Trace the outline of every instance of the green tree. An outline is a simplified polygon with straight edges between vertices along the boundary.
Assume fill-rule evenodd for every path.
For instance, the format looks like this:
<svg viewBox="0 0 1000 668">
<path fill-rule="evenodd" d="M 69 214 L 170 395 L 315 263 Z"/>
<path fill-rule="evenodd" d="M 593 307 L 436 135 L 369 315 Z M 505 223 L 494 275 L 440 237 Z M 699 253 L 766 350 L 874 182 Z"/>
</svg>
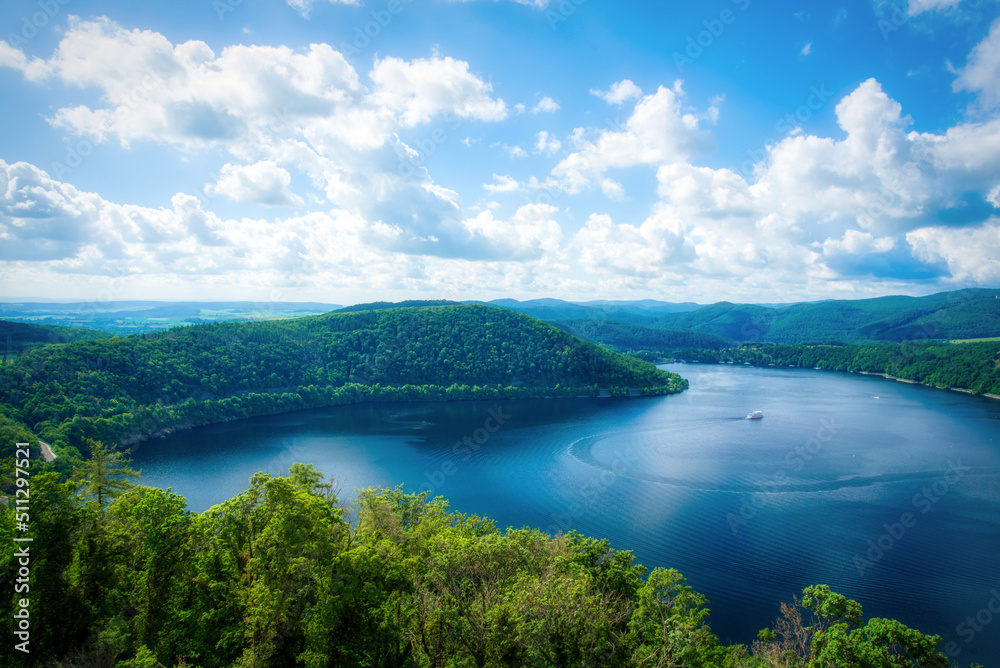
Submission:
<svg viewBox="0 0 1000 668">
<path fill-rule="evenodd" d="M 75 479 L 79 481 L 87 497 L 95 499 L 102 512 L 110 502 L 134 486 L 127 478 L 138 478 L 140 473 L 131 469 L 131 460 L 125 453 L 108 448 L 100 442 L 89 439 L 83 439 L 90 452 L 90 457 L 79 465 L 74 474 Z"/>
</svg>

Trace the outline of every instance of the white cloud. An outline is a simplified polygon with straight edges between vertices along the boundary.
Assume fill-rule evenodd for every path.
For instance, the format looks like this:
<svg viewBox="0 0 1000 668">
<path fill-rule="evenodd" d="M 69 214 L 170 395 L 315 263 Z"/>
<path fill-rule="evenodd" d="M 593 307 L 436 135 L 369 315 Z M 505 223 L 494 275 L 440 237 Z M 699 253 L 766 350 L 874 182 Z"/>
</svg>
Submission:
<svg viewBox="0 0 1000 668">
<path fill-rule="evenodd" d="M 221 194 L 240 202 L 249 202 L 272 206 L 300 206 L 304 203 L 301 198 L 292 193 L 290 188 L 291 176 L 289 172 L 271 161 L 263 161 L 250 165 L 235 165 L 228 163 L 222 167 L 220 177 L 217 183 L 206 190 L 212 194 Z"/>
<path fill-rule="evenodd" d="M 897 290 L 911 278 L 935 278 L 942 281 L 996 282 L 997 218 L 985 222 L 975 218 L 978 208 L 965 206 L 978 198 L 991 203 L 1000 170 L 1000 121 L 959 125 L 938 136 L 907 131 L 910 120 L 875 80 L 867 81 L 837 103 L 837 120 L 847 137 L 835 139 L 798 133 L 766 148 L 765 156 L 749 174 L 692 165 L 684 159 L 661 162 L 656 169 L 660 199 L 651 216 L 639 225 L 617 224 L 606 216 L 594 215 L 573 239 L 581 264 L 596 274 L 624 281 L 625 285 L 663 288 L 694 275 L 703 290 L 714 284 L 727 293 L 763 290 L 780 299 L 779 286 L 795 286 L 795 299 L 804 292 L 828 293 L 839 280 L 846 288 L 863 277 L 873 291 Z M 930 222 L 949 212 L 972 216 L 959 229 Z"/>
<path fill-rule="evenodd" d="M 969 56 L 965 68 L 958 72 L 958 76 L 953 85 L 955 91 L 970 91 L 978 94 L 981 106 L 987 109 L 994 109 L 1000 106 L 1000 17 L 992 23 L 988 34 L 980 43 L 975 46 Z"/>
<path fill-rule="evenodd" d="M 1000 219 L 993 218 L 982 225 L 965 229 L 955 229 L 941 226 L 921 228 L 907 233 L 906 238 L 920 259 L 930 262 L 941 260 L 946 262 L 953 281 L 959 283 L 996 284 L 1000 279 Z"/>
<path fill-rule="evenodd" d="M 989 192 L 986 197 L 987 201 L 991 203 L 995 208 L 1000 208 L 1000 185 L 998 185 Z"/>
<path fill-rule="evenodd" d="M 97 89 L 101 103 L 58 108 L 49 120 L 53 125 L 100 142 L 116 140 L 124 146 L 141 141 L 173 144 L 188 154 L 218 148 L 233 156 L 214 190 L 250 203 L 301 205 L 301 200 L 287 188 L 288 165 L 306 176 L 298 190 L 322 193 L 332 205 L 368 222 L 366 242 L 411 253 L 448 256 L 481 255 L 488 250 L 469 241 L 458 196 L 435 183 L 423 165 L 427 144 L 438 146 L 441 129 L 428 130 L 413 149 L 399 138 L 398 132 L 436 122 L 452 131 L 467 122 L 495 122 L 508 115 L 503 99 L 493 98 L 491 85 L 472 73 L 467 62 L 439 56 L 409 61 L 390 57 L 375 60 L 366 85 L 345 58 L 327 44 L 314 44 L 300 53 L 286 47 L 231 45 L 217 54 L 203 42 L 191 41 L 175 45 L 158 32 L 127 29 L 106 18 L 86 22 L 74 17 L 51 57 L 29 63 L 18 50 L 0 49 L 0 65 L 18 68 L 36 81 L 56 80 L 69 85 Z"/>
<path fill-rule="evenodd" d="M 801 52 L 800 50 L 801 55 L 806 56 L 810 54 L 811 52 L 813 42 L 808 42 L 802 47 Z"/>
<path fill-rule="evenodd" d="M 537 10 L 544 10 L 555 0 L 512 0 L 514 3 L 530 7 Z M 449 0 L 453 2 L 470 2 L 473 0 Z"/>
<path fill-rule="evenodd" d="M 590 270 L 607 271 L 615 274 L 650 278 L 681 269 L 680 262 L 691 258 L 692 249 L 685 235 L 685 227 L 681 221 L 671 216 L 664 210 L 648 219 L 639 226 L 615 223 L 610 216 L 592 213 L 584 226 L 573 238 L 573 245 L 579 249 L 581 263 Z M 676 270 L 671 266 L 677 263 Z"/>
<path fill-rule="evenodd" d="M 895 246 L 894 240 L 889 237 L 875 237 L 870 233 L 852 229 L 847 229 L 841 239 L 828 239 L 822 243 L 825 254 L 842 253 L 856 254 L 877 252 L 882 253 L 892 250 Z"/>
<path fill-rule="evenodd" d="M 303 18 L 308 18 L 315 3 L 315 0 L 286 0 L 287 4 L 298 12 Z M 360 0 L 326 0 L 332 4 L 342 4 L 352 6 L 357 6 L 361 5 Z"/>
<path fill-rule="evenodd" d="M 93 108 L 80 106 L 57 110 L 51 121 L 57 125 L 102 139 L 115 137 L 125 144 L 133 140 L 162 141 L 195 147 L 210 143 L 259 145 L 296 135 L 313 143 L 337 142 L 359 150 L 384 146 L 395 129 L 427 123 L 436 116 L 451 114 L 461 120 L 499 121 L 507 116 L 504 101 L 491 97 L 492 86 L 469 71 L 469 63 L 441 56 L 410 61 L 390 57 L 374 61 L 370 90 L 345 58 L 327 44 L 313 44 L 303 53 L 284 47 L 231 45 L 217 55 L 203 42 L 191 41 L 173 46 L 163 35 L 150 31 L 128 30 L 106 18 L 86 22 L 74 17 L 52 57 L 32 67 L 18 50 L 0 48 L 0 64 L 73 85 L 100 89 L 105 106 Z"/>
<path fill-rule="evenodd" d="M 552 154 L 559 151 L 562 147 L 562 143 L 548 132 L 543 130 L 538 133 L 535 146 L 535 150 L 537 153 L 548 154 Z"/>
<path fill-rule="evenodd" d="M 560 105 L 550 97 L 546 96 L 541 99 L 532 110 L 532 114 L 547 113 L 552 113 L 560 109 Z"/>
<path fill-rule="evenodd" d="M 505 193 L 514 192 L 520 189 L 520 184 L 514 179 L 508 175 L 503 175 L 493 174 L 494 183 L 483 184 L 483 188 L 491 193 Z"/>
<path fill-rule="evenodd" d="M 962 0 L 909 0 L 908 8 L 907 10 L 909 15 L 914 16 L 927 12 L 945 10 L 953 8 L 959 5 Z"/>
<path fill-rule="evenodd" d="M 701 118 L 682 109 L 684 94 L 678 81 L 672 89 L 660 87 L 656 93 L 644 97 L 636 106 L 632 114 L 621 129 L 604 131 L 592 142 L 584 141 L 580 133 L 575 133 L 579 150 L 564 158 L 551 172 L 557 186 L 569 192 L 578 192 L 599 179 L 607 169 L 622 168 L 638 165 L 652 165 L 689 160 L 692 156 L 705 154 L 711 146 L 710 136 L 700 126 Z"/>
<path fill-rule="evenodd" d="M 529 157 L 529 155 L 520 145 L 509 145 L 501 142 L 497 142 L 491 145 L 491 148 L 500 148 L 507 154 L 510 159 L 521 159 Z"/>
<path fill-rule="evenodd" d="M 626 79 L 613 84 L 608 91 L 603 91 L 595 89 L 591 89 L 591 94 L 600 98 L 611 104 L 620 105 L 631 99 L 638 99 L 642 97 L 642 91 L 633 81 Z"/>
<path fill-rule="evenodd" d="M 552 218 L 559 211 L 556 207 L 544 204 L 528 204 L 519 208 L 510 221 L 497 220 L 490 210 L 483 211 L 477 217 L 465 220 L 465 225 L 472 234 L 488 241 L 493 248 L 501 249 L 505 256 L 523 259 L 540 257 L 545 252 L 553 253 L 559 249 L 562 237 L 561 226 Z"/>
<path fill-rule="evenodd" d="M 388 57 L 375 63 L 371 76 L 378 88 L 377 99 L 388 108 L 402 113 L 403 123 L 408 126 L 426 123 L 434 116 L 448 110 L 460 118 L 494 121 L 503 120 L 508 114 L 503 100 L 491 98 L 492 86 L 471 73 L 467 62 L 455 60 L 449 57 L 416 60 L 408 62 L 397 58 Z"/>
</svg>

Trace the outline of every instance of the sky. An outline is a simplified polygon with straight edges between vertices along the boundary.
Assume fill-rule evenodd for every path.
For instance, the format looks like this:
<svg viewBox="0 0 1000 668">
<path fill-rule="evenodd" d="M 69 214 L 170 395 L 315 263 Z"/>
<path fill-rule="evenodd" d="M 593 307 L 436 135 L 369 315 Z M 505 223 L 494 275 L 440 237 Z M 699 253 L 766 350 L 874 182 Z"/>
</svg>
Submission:
<svg viewBox="0 0 1000 668">
<path fill-rule="evenodd" d="M 828 3 L 751 0 L 609 2 L 599 0 L 175 0 L 169 3 L 73 0 L 5 0 L 0 6 L 0 299 L 317 301 L 348 304 L 375 300 L 532 298 L 768 302 L 926 294 L 967 287 L 1000 285 L 1000 3 L 995 0 L 864 0 Z"/>
</svg>

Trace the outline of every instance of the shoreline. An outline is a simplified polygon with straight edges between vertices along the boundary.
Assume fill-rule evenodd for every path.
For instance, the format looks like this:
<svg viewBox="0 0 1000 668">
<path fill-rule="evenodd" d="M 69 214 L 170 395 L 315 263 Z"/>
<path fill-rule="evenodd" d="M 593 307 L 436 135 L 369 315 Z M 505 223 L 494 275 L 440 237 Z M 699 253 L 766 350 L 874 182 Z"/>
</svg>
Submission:
<svg viewBox="0 0 1000 668">
<path fill-rule="evenodd" d="M 996 400 L 1000 400 L 1000 394 L 986 393 L 979 393 L 973 390 L 965 388 L 956 388 L 934 385 L 910 379 L 892 376 L 885 373 L 872 372 L 866 371 L 840 371 L 818 367 L 814 367 L 810 370 L 816 370 L 825 372 L 844 373 L 855 375 L 861 375 L 880 378 L 908 384 L 921 386 L 933 389 L 944 390 L 958 392 L 972 396 L 984 397 Z M 684 364 L 695 364 L 709 366 L 716 366 L 716 363 L 712 362 L 689 361 Z M 770 368 L 785 369 L 787 368 L 779 365 L 769 364 L 767 367 L 755 365 L 749 365 L 752 368 Z M 742 367 L 748 364 L 735 365 Z"/>
<path fill-rule="evenodd" d="M 383 400 L 369 398 L 355 401 L 323 403 L 319 405 L 298 407 L 289 410 L 267 411 L 258 414 L 238 415 L 230 415 L 223 419 L 206 422 L 195 422 L 188 420 L 166 425 L 149 434 L 134 434 L 121 440 L 115 446 L 131 452 L 149 442 L 178 433 L 204 427 L 227 424 L 262 417 L 292 414 L 296 412 L 353 406 L 364 406 L 395 403 L 401 404 L 487 402 L 494 401 L 511 402 L 565 400 L 573 401 L 590 399 L 594 400 L 660 398 L 682 393 L 689 389 L 686 384 L 681 389 L 664 392 L 644 392 L 640 389 L 629 388 L 625 394 L 615 394 L 610 387 L 598 388 L 598 394 L 550 394 L 535 396 L 516 396 L 445 398 L 432 399 L 424 398 L 403 398 Z M 652 389 L 662 389 L 670 386 L 660 386 Z"/>
</svg>

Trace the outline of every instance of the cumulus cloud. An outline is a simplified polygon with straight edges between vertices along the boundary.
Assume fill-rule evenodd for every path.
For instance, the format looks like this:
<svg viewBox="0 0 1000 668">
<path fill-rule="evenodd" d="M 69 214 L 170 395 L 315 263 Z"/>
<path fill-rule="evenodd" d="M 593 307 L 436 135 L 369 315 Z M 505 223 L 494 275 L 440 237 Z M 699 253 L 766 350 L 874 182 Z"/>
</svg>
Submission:
<svg viewBox="0 0 1000 668">
<path fill-rule="evenodd" d="M 467 62 L 455 60 L 449 57 L 416 60 L 409 62 L 396 58 L 389 57 L 376 62 L 371 77 L 378 87 L 377 99 L 389 109 L 399 112 L 405 125 L 410 126 L 428 122 L 432 117 L 446 111 L 450 111 L 461 118 L 495 121 L 503 120 L 508 114 L 503 100 L 491 98 L 492 86 L 471 73 Z"/>
<path fill-rule="evenodd" d="M 98 142 L 115 141 L 126 147 L 137 141 L 173 144 L 188 153 L 219 147 L 235 158 L 220 169 L 220 178 L 209 190 L 241 201 L 273 206 L 302 206 L 303 199 L 291 191 L 289 166 L 306 176 L 301 187 L 323 194 L 331 205 L 368 222 L 367 242 L 384 248 L 451 257 L 484 252 L 469 241 L 457 195 L 435 183 L 423 164 L 425 156 L 403 141 L 398 133 L 439 121 L 452 129 L 466 122 L 497 122 L 508 116 L 504 101 L 492 95 L 492 86 L 470 70 L 469 63 L 440 55 L 410 60 L 388 57 L 375 60 L 365 82 L 340 53 L 323 43 L 299 51 L 284 47 L 235 45 L 216 52 L 200 40 L 173 44 L 164 35 L 149 30 L 130 30 L 104 17 L 90 22 L 74 17 L 50 58 L 32 61 L 8 45 L 0 48 L 0 66 L 14 67 L 33 81 L 51 80 L 100 92 L 100 103 L 60 107 L 49 118 L 50 124 Z M 432 130 L 422 142 L 436 142 Z"/>
<path fill-rule="evenodd" d="M 1000 17 L 992 23 L 988 35 L 978 44 L 974 47 L 968 58 L 966 66 L 958 72 L 958 76 L 953 85 L 955 91 L 970 91 L 978 94 L 981 106 L 987 109 L 994 109 L 1000 106 Z"/>
<path fill-rule="evenodd" d="M 298 12 L 303 18 L 308 18 L 315 3 L 315 0 L 286 0 L 287 4 Z M 332 4 L 342 4 L 352 6 L 357 6 L 361 5 L 360 0 L 327 0 Z"/>
<path fill-rule="evenodd" d="M 560 105 L 550 97 L 546 96 L 539 101 L 532 110 L 532 114 L 547 113 L 552 113 L 560 109 Z"/>
<path fill-rule="evenodd" d="M 289 172 L 272 161 L 262 161 L 251 165 L 235 165 L 228 163 L 222 167 L 220 177 L 215 185 L 208 187 L 209 193 L 225 195 L 239 202 L 257 203 L 269 206 L 300 206 L 304 203 L 301 198 L 291 192 L 291 176 Z"/>
<path fill-rule="evenodd" d="M 638 226 L 629 224 L 616 224 L 609 215 L 591 214 L 583 228 L 573 237 L 573 244 L 579 250 L 581 263 L 590 270 L 609 271 L 615 274 L 651 278 L 673 271 L 677 272 L 682 269 L 682 261 L 689 260 L 693 250 L 685 235 L 685 225 L 664 209 Z"/>
<path fill-rule="evenodd" d="M 0 273 L 7 286 L 65 284 L 65 274 L 77 275 L 73 285 L 95 295 L 106 291 L 113 280 L 116 295 L 146 295 L 162 286 L 187 287 L 202 286 L 231 294 L 257 289 L 273 295 L 275 290 L 327 285 L 359 290 L 435 290 L 436 295 L 451 295 L 454 286 L 465 284 L 510 289 L 516 280 L 529 283 L 536 277 L 546 282 L 552 259 L 548 256 L 558 250 L 562 237 L 555 206 L 524 205 L 509 219 L 498 219 L 491 212 L 461 221 L 454 231 L 475 252 L 477 263 L 458 257 L 421 257 L 405 251 L 413 230 L 370 222 L 341 209 L 273 219 L 224 219 L 205 209 L 198 197 L 176 194 L 169 207 L 155 208 L 114 203 L 55 180 L 37 167 L 24 163 L 0 162 Z M 385 239 L 399 236 L 399 248 L 391 248 Z"/>
<path fill-rule="evenodd" d="M 794 285 L 797 291 L 843 281 L 846 286 L 862 278 L 874 285 L 895 286 L 913 278 L 972 283 L 994 281 L 997 226 L 1000 159 L 1000 122 L 964 123 L 938 135 L 909 131 L 910 119 L 876 80 L 867 80 L 836 105 L 837 121 L 846 136 L 840 139 L 795 133 L 766 148 L 764 157 L 749 174 L 694 165 L 684 158 L 661 161 L 656 171 L 660 201 L 642 224 L 617 223 L 607 216 L 595 213 L 573 238 L 581 263 L 596 274 L 665 289 L 673 277 L 698 276 L 700 285 L 729 281 L 727 292 L 760 288 L 774 294 L 775 286 Z"/>
<path fill-rule="evenodd" d="M 503 175 L 493 174 L 494 183 L 488 183 L 483 185 L 484 189 L 491 193 L 507 193 L 516 191 L 520 189 L 520 184 L 509 175 Z"/>
<path fill-rule="evenodd" d="M 483 211 L 477 217 L 465 220 L 465 226 L 473 236 L 481 238 L 489 242 L 489 247 L 497 250 L 505 256 L 520 259 L 539 258 L 545 252 L 551 253 L 558 250 L 562 239 L 561 227 L 554 217 L 559 209 L 551 205 L 541 204 L 528 204 L 519 208 L 509 221 L 497 220 L 490 210 Z"/>
<path fill-rule="evenodd" d="M 907 11 L 909 15 L 914 16 L 927 12 L 946 10 L 958 6 L 962 0 L 910 0 L 908 6 Z"/>
<path fill-rule="evenodd" d="M 535 148 L 535 152 L 543 154 L 552 154 L 559 151 L 562 147 L 562 142 L 548 132 L 543 130 L 538 133 Z"/>
<path fill-rule="evenodd" d="M 939 226 L 920 228 L 907 233 L 906 238 L 918 257 L 928 262 L 942 261 L 946 263 L 952 280 L 959 283 L 996 284 L 1000 279 L 1000 219 L 994 218 L 982 225 L 971 228 L 958 230 L 948 227 Z"/>
<path fill-rule="evenodd" d="M 631 99 L 638 99 L 642 97 L 642 91 L 633 81 L 626 79 L 613 84 L 608 91 L 603 91 L 595 89 L 591 89 L 591 94 L 600 98 L 611 104 L 620 105 Z"/>
<path fill-rule="evenodd" d="M 1000 257 L 1000 118 L 995 118 L 998 23 L 970 55 L 954 87 L 977 94 L 983 112 L 939 133 L 915 132 L 907 112 L 875 79 L 864 81 L 835 105 L 839 131 L 828 137 L 796 131 L 761 149 L 759 158 L 743 170 L 703 166 L 714 145 L 709 127 L 720 114 L 717 100 L 693 109 L 679 82 L 646 95 L 628 78 L 592 94 L 612 105 L 623 105 L 624 122 L 605 127 L 577 128 L 566 138 L 540 130 L 523 147 L 492 142 L 513 157 L 560 155 L 547 177 L 494 174 L 481 193 L 505 204 L 475 198 L 468 210 L 460 194 L 433 180 L 427 157 L 447 142 L 482 134 L 473 124 L 494 123 L 530 109 L 506 105 L 468 63 L 439 55 L 411 60 L 377 56 L 362 74 L 327 44 L 300 49 L 239 45 L 216 51 L 199 41 L 174 44 L 160 33 L 125 29 L 110 20 L 74 20 L 48 58 L 32 58 L 0 41 L 0 66 L 20 71 L 28 81 L 78 87 L 97 94 L 50 112 L 49 122 L 62 130 L 100 142 L 169 144 L 185 155 L 222 155 L 207 193 L 267 207 L 319 205 L 323 210 L 287 217 L 224 219 L 192 195 L 178 194 L 160 209 L 113 203 L 53 178 L 30 164 L 0 165 L 0 280 L 70 273 L 89 277 L 118 273 L 261 285 L 302 285 L 310 282 L 397 290 L 449 289 L 631 294 L 685 287 L 685 298 L 711 299 L 714 291 L 780 300 L 782 286 L 794 286 L 790 299 L 856 289 L 862 278 L 872 291 L 886 291 L 915 278 L 960 284 L 1000 281 L 995 257 Z M 659 198 L 648 211 L 630 220 L 590 208 L 579 217 L 572 194 L 598 190 L 612 200 L 629 198 L 617 169 L 645 168 Z M 532 203 L 504 212 L 514 193 Z"/>
<path fill-rule="evenodd" d="M 595 182 L 599 183 L 604 172 L 610 169 L 684 161 L 708 152 L 712 144 L 710 136 L 701 126 L 702 118 L 683 109 L 684 94 L 679 81 L 673 88 L 660 87 L 657 92 L 641 99 L 622 128 L 605 130 L 592 141 L 585 141 L 578 133 L 577 140 L 578 150 L 564 158 L 551 172 L 556 185 L 569 192 L 578 192 Z"/>
</svg>

